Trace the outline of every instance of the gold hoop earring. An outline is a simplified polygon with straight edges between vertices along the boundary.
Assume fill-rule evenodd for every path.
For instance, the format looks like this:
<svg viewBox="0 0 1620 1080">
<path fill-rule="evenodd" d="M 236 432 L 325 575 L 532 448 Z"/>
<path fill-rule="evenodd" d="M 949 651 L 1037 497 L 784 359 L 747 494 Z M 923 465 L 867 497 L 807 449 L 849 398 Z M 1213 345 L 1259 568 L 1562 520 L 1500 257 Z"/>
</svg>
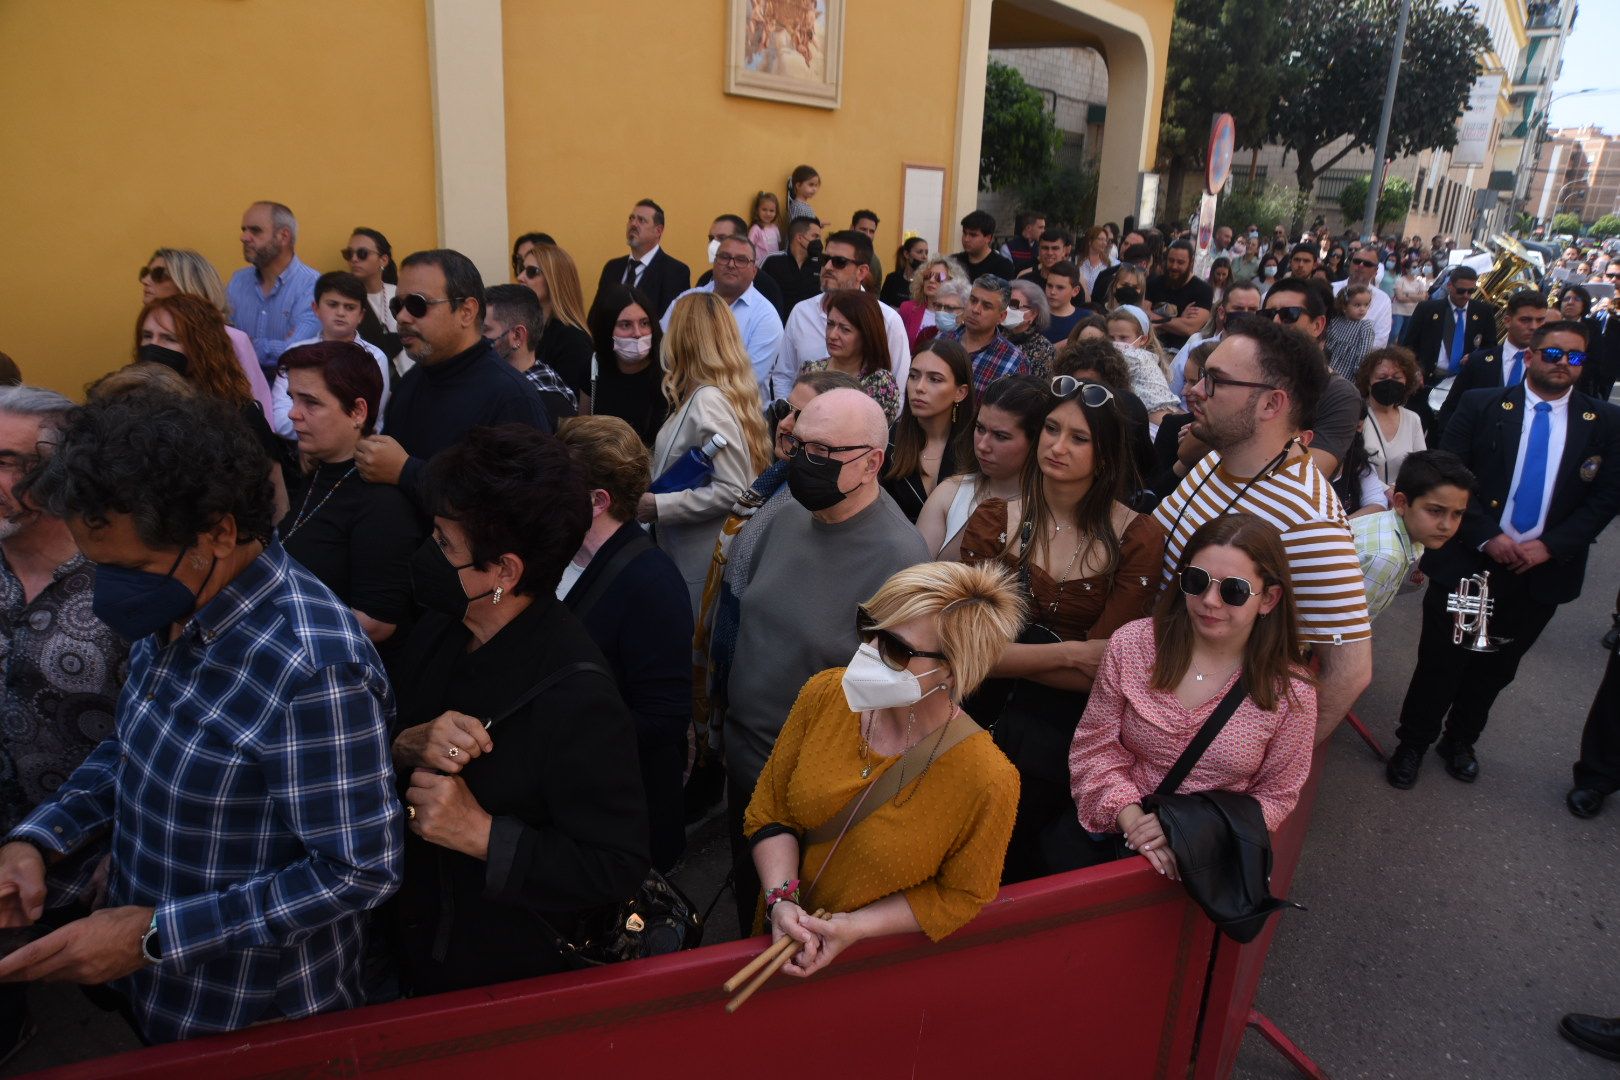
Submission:
<svg viewBox="0 0 1620 1080">
<path fill-rule="evenodd" d="M 492 604 L 496 604 L 500 603 L 504 592 L 503 587 L 497 586 L 493 589 Z"/>
</svg>

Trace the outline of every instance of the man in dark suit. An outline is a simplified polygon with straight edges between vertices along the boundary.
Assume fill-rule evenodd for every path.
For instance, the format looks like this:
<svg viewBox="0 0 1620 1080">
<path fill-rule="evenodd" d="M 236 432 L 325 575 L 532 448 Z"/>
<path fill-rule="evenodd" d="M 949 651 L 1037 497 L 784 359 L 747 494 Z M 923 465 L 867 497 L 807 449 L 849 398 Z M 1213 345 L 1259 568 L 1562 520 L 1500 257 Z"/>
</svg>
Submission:
<svg viewBox="0 0 1620 1080">
<path fill-rule="evenodd" d="M 1478 290 L 1478 274 L 1469 267 L 1458 266 L 1447 284 L 1447 296 L 1423 302 L 1417 305 L 1407 323 L 1401 343 L 1415 353 L 1422 371 L 1425 391 L 1457 371 L 1467 354 L 1484 347 L 1495 339 L 1495 310 L 1488 302 L 1473 299 Z M 1429 427 L 1432 419 L 1425 392 L 1413 396 L 1411 405 Z"/>
<path fill-rule="evenodd" d="M 1479 389 L 1464 395 L 1445 432 L 1441 447 L 1460 456 L 1479 480 L 1463 524 L 1453 540 L 1427 554 L 1420 565 L 1431 581 L 1424 600 L 1417 664 L 1402 707 L 1397 747 L 1385 771 L 1391 786 L 1409 789 L 1416 781 L 1426 748 L 1445 730 L 1436 749 L 1453 778 L 1472 783 L 1479 771 L 1473 745 L 1485 727 L 1493 700 L 1513 681 L 1519 663 L 1556 612 L 1556 606 L 1580 595 L 1590 545 L 1620 507 L 1620 408 L 1574 390 L 1587 341 L 1579 323 L 1560 321 L 1545 325 L 1533 335 L 1523 384 L 1499 390 Z M 1475 652 L 1453 642 L 1454 619 L 1445 605 L 1459 579 L 1489 570 L 1488 589 L 1495 603 L 1489 621 L 1490 636 L 1505 638 L 1495 654 Z"/>
<path fill-rule="evenodd" d="M 626 237 L 631 253 L 608 261 L 603 268 L 598 285 L 598 294 L 608 285 L 621 283 L 641 289 L 655 305 L 654 319 L 660 318 L 676 297 L 692 286 L 689 266 L 663 252 L 660 245 L 664 229 L 665 217 L 662 208 L 650 199 L 643 199 L 634 206 L 627 222 Z"/>
<path fill-rule="evenodd" d="M 1431 445 L 1437 445 L 1443 436 L 1444 428 L 1465 393 L 1471 390 L 1487 388 L 1500 389 L 1516 385 L 1524 379 L 1524 354 L 1529 348 L 1535 332 L 1547 320 L 1548 310 L 1545 299 L 1537 291 L 1526 289 L 1512 294 L 1506 302 L 1507 324 L 1505 341 L 1467 354 L 1429 434 Z"/>
</svg>

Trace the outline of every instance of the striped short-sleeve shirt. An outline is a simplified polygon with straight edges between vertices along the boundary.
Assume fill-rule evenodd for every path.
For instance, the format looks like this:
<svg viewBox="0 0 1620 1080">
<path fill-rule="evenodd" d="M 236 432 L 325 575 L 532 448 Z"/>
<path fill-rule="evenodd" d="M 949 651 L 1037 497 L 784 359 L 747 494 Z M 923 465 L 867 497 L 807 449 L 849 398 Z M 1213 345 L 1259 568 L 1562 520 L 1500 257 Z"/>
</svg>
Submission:
<svg viewBox="0 0 1620 1080">
<path fill-rule="evenodd" d="M 1286 551 L 1299 618 L 1299 635 L 1305 643 L 1336 645 L 1371 638 L 1371 628 L 1361 567 L 1344 512 L 1329 483 L 1307 455 L 1299 457 L 1253 482 L 1230 474 L 1220 466 L 1220 453 L 1211 451 L 1188 474 L 1174 492 L 1158 506 L 1154 515 L 1167 532 L 1163 578 L 1168 585 L 1188 538 L 1207 521 L 1224 513 L 1247 512 L 1267 521 L 1280 530 Z"/>
</svg>

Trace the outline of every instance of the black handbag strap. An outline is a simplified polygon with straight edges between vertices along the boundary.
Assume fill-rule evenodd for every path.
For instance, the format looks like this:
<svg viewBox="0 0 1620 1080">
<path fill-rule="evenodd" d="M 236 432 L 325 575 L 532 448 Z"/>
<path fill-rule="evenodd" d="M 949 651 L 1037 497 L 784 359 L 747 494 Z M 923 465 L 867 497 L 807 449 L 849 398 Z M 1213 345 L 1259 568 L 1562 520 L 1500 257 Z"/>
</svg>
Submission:
<svg viewBox="0 0 1620 1080">
<path fill-rule="evenodd" d="M 521 695 L 508 707 L 500 713 L 484 721 L 485 730 L 491 730 L 496 724 L 513 715 L 529 704 L 541 694 L 570 676 L 584 672 L 596 672 L 612 683 L 613 675 L 601 665 L 590 661 L 579 661 L 557 668 L 540 680 Z"/>
<path fill-rule="evenodd" d="M 638 529 L 639 535 L 633 536 L 620 547 L 607 562 L 573 610 L 574 616 L 582 622 L 629 563 L 641 554 L 655 546 L 651 539 Z"/>
<path fill-rule="evenodd" d="M 1173 795 L 1183 782 L 1238 708 L 1247 694 L 1246 677 L 1241 672 L 1232 688 L 1226 693 L 1155 790 L 1154 795 L 1158 797 Z"/>
</svg>

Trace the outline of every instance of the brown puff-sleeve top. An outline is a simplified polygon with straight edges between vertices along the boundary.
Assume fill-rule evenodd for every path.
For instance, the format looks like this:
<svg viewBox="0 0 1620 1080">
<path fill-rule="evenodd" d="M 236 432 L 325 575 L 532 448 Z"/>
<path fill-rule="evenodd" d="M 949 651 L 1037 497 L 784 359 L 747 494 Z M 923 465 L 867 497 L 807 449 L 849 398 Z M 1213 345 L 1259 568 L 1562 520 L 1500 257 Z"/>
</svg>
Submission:
<svg viewBox="0 0 1620 1080">
<path fill-rule="evenodd" d="M 1032 561 L 1027 565 L 1033 621 L 1068 641 L 1105 639 L 1122 625 L 1150 614 L 1158 593 L 1167 534 L 1151 515 L 1136 514 L 1126 526 L 1121 537 L 1119 562 L 1111 579 L 1101 576 L 1070 578 L 1059 593 L 1058 582 Z M 994 497 L 983 502 L 965 524 L 960 546 L 962 562 L 972 565 L 984 561 L 998 561 L 1017 572 L 1019 563 L 1014 555 L 1003 555 L 1008 539 L 1008 502 Z"/>
</svg>

